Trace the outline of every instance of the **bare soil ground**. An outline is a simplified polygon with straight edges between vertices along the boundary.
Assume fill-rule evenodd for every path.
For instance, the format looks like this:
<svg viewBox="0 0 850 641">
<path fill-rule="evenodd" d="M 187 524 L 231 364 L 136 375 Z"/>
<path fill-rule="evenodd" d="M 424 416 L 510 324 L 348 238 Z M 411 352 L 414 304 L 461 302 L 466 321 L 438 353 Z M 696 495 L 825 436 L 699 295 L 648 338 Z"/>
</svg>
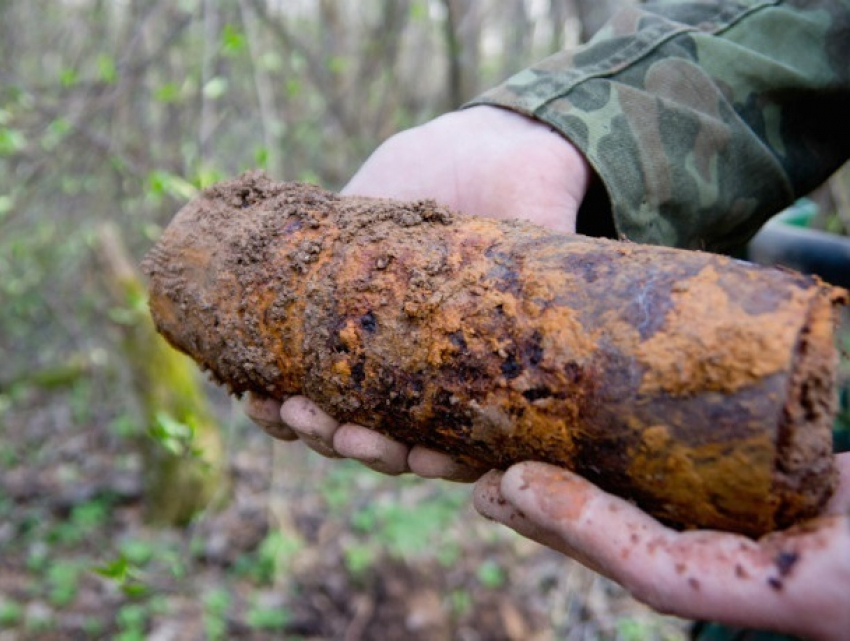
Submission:
<svg viewBox="0 0 850 641">
<path fill-rule="evenodd" d="M 628 640 L 684 639 L 686 622 L 658 616 L 632 600 L 622 589 L 575 564 L 478 517 L 470 506 L 468 487 L 437 482 L 381 477 L 351 462 L 325 460 L 296 445 L 276 444 L 244 419 L 237 404 L 218 397 L 233 483 L 218 507 L 200 516 L 186 530 L 156 529 L 144 523 L 141 459 L 126 434 L 132 415 L 123 399 L 105 397 L 102 390 L 114 388 L 101 372 L 54 392 L 28 387 L 1 396 L 0 413 L 0 640 L 103 639 L 173 641 L 204 639 L 282 639 L 518 641 L 616 639 Z"/>
</svg>

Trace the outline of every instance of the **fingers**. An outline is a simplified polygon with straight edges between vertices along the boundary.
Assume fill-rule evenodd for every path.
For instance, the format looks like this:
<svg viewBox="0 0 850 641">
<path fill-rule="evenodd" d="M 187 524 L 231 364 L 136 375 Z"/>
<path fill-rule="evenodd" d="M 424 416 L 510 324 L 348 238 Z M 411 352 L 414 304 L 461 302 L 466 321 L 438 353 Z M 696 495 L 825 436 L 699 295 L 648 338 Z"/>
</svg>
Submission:
<svg viewBox="0 0 850 641">
<path fill-rule="evenodd" d="M 243 406 L 244 412 L 252 421 L 273 437 L 281 440 L 290 441 L 297 440 L 298 435 L 282 421 L 280 414 L 281 403 L 272 399 L 264 398 L 249 394 Z"/>
<path fill-rule="evenodd" d="M 324 412 L 310 400 L 304 397 L 296 396 L 289 399 L 283 403 L 280 409 L 280 417 L 306 445 L 321 455 L 331 458 L 339 458 L 339 454 L 334 450 L 333 443 L 334 435 L 339 426 L 338 422 Z"/>
<path fill-rule="evenodd" d="M 483 476 L 477 483 L 473 492 L 473 503 L 476 510 L 484 517 L 507 526 L 523 536 L 552 549 L 558 551 L 592 569 L 601 573 L 593 561 L 571 546 L 555 531 L 547 527 L 543 521 L 530 518 L 521 510 L 509 502 L 502 494 L 501 488 L 504 472 L 493 470 Z"/>
<path fill-rule="evenodd" d="M 246 403 L 245 410 L 249 417 L 272 436 L 286 440 L 300 439 L 309 447 L 321 455 L 332 458 L 353 458 L 381 474 L 398 475 L 410 471 L 425 478 L 437 478 L 459 482 L 471 482 L 478 479 L 487 469 L 456 461 L 447 455 L 422 447 L 410 447 L 370 429 L 354 424 L 340 424 L 306 397 L 296 396 L 288 399 L 282 405 L 269 399 L 250 397 Z"/>
<path fill-rule="evenodd" d="M 533 523 L 532 533 L 541 532 L 554 541 L 554 549 L 580 555 L 605 574 L 628 589 L 635 597 L 660 611 L 688 618 L 705 618 L 729 623 L 829 638 L 830 630 L 850 625 L 848 587 L 850 583 L 850 518 L 842 516 L 821 519 L 804 528 L 770 536 L 757 542 L 741 536 L 711 531 L 677 532 L 665 527 L 631 504 L 613 496 L 565 470 L 538 463 L 523 463 L 510 468 L 498 484 L 502 497 L 529 522 Z"/>
<path fill-rule="evenodd" d="M 333 439 L 333 449 L 341 456 L 355 459 L 374 470 L 384 474 L 397 475 L 409 471 L 408 458 L 409 448 L 400 442 L 394 441 L 370 429 L 355 424 L 344 424 L 338 428 Z"/>
<path fill-rule="evenodd" d="M 456 460 L 445 454 L 420 446 L 416 446 L 411 449 L 408 459 L 408 464 L 411 471 L 421 477 L 447 480 L 449 481 L 467 483 L 476 481 L 486 472 L 488 467 L 466 464 Z"/>
<path fill-rule="evenodd" d="M 444 454 L 419 446 L 409 447 L 362 426 L 351 424 L 344 424 L 337 429 L 333 439 L 333 448 L 341 456 L 354 459 L 383 474 L 395 475 L 410 472 L 424 478 L 435 478 L 458 482 L 472 482 L 480 477 L 487 469 L 461 463 Z"/>
<path fill-rule="evenodd" d="M 850 514 L 850 451 L 836 455 L 836 465 L 838 469 L 838 482 L 835 492 L 831 498 L 824 511 L 825 514 Z"/>
</svg>

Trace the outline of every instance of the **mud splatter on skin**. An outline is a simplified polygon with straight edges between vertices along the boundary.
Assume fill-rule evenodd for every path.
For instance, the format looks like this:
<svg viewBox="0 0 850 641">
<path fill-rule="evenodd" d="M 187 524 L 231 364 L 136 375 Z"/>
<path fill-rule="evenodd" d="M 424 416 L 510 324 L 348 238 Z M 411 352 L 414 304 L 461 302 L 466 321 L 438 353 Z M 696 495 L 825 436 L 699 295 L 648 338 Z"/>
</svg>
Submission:
<svg viewBox="0 0 850 641">
<path fill-rule="evenodd" d="M 545 474 L 528 471 L 523 474 L 523 484 L 520 489 L 525 490 L 532 489 L 541 502 L 541 509 L 555 521 L 574 522 L 584 514 L 585 507 L 591 496 L 591 491 L 586 482 L 565 471 L 547 469 Z"/>
<path fill-rule="evenodd" d="M 744 567 L 739 564 L 736 564 L 735 569 L 735 574 L 737 578 L 742 579 L 749 579 L 750 575 Z"/>
<path fill-rule="evenodd" d="M 160 330 L 173 344 L 193 357 L 237 395 L 250 390 L 269 397 L 306 394 L 339 420 L 364 424 L 408 444 L 420 444 L 452 454 L 455 458 L 501 468 L 522 460 L 542 460 L 574 470 L 609 491 L 631 499 L 667 523 L 687 527 L 711 527 L 757 535 L 816 513 L 831 491 L 834 475 L 830 453 L 831 397 L 835 365 L 831 337 L 832 309 L 844 295 L 806 277 L 744 265 L 718 256 L 557 234 L 528 224 L 460 216 L 427 201 L 410 203 L 338 196 L 308 185 L 275 183 L 256 173 L 213 187 L 179 213 L 143 264 L 151 279 L 151 309 Z"/>
<path fill-rule="evenodd" d="M 776 555 L 774 562 L 781 577 L 786 577 L 790 575 L 792 570 L 800 559 L 799 553 L 795 552 L 782 551 Z"/>
</svg>

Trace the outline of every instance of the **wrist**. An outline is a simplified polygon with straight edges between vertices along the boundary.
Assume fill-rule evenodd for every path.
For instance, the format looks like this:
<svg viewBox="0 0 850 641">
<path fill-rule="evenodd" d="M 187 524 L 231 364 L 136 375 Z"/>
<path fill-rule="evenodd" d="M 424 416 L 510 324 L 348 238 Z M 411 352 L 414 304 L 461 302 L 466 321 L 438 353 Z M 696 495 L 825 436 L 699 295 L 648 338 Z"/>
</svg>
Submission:
<svg viewBox="0 0 850 641">
<path fill-rule="evenodd" d="M 502 199 L 490 209 L 490 215 L 506 218 L 513 217 L 526 218 L 538 224 L 563 232 L 575 232 L 577 212 L 594 177 L 593 170 L 579 149 L 556 130 L 546 123 L 515 111 L 493 106 L 479 105 L 446 115 L 434 122 L 438 122 L 443 118 L 450 119 L 458 134 L 459 143 L 475 147 L 479 159 L 480 179 L 476 184 L 491 185 Z M 499 212 L 499 203 L 504 207 L 511 207 L 510 211 Z M 493 176 L 498 176 L 500 185 L 493 185 Z"/>
</svg>

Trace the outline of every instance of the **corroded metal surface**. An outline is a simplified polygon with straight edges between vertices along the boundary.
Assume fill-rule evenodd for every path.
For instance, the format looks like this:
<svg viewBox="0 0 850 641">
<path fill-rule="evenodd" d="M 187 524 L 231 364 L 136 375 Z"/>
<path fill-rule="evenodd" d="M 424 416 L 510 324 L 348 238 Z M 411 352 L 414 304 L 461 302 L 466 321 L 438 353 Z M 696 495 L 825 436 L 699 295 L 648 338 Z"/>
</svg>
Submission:
<svg viewBox="0 0 850 641">
<path fill-rule="evenodd" d="M 832 341 L 833 308 L 846 294 L 800 274 L 758 267 L 714 255 L 557 234 L 528 224 L 460 216 L 429 202 L 405 203 L 338 196 L 307 185 L 273 183 L 257 173 L 210 189 L 180 212 L 143 264 L 150 279 L 151 309 L 161 333 L 236 393 L 250 391 L 278 398 L 305 393 L 338 419 L 364 424 L 405 442 L 421 444 L 500 467 L 531 458 L 569 467 L 672 524 L 687 527 L 712 527 L 757 535 L 815 514 L 831 492 L 835 474 L 830 450 L 836 356 Z"/>
</svg>

